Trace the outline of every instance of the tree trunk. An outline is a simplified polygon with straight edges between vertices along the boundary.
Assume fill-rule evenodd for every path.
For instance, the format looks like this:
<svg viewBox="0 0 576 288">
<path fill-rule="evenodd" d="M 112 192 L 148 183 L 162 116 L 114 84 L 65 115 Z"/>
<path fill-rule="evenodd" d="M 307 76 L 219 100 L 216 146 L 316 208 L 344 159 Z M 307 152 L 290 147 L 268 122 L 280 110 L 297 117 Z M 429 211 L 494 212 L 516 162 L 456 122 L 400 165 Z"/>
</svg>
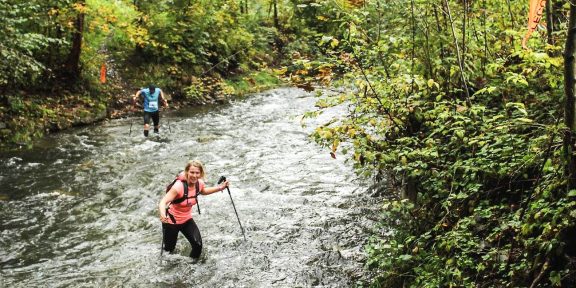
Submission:
<svg viewBox="0 0 576 288">
<path fill-rule="evenodd" d="M 245 1 L 240 1 L 240 4 L 241 14 L 248 14 L 248 0 L 243 0 Z"/>
<path fill-rule="evenodd" d="M 401 196 L 402 199 L 407 199 L 412 203 L 416 204 L 418 192 L 416 183 L 416 179 L 414 179 L 408 176 L 404 175 L 402 179 Z"/>
<path fill-rule="evenodd" d="M 80 59 L 82 44 L 83 33 L 84 19 L 84 11 L 79 11 L 74 24 L 75 28 L 72 39 L 72 44 L 70 52 L 67 60 L 66 67 L 66 72 L 71 79 L 77 79 L 80 73 Z M 82 1 L 83 2 L 78 3 L 83 6 L 86 4 Z"/>
<path fill-rule="evenodd" d="M 552 34 L 554 30 L 554 26 L 553 21 L 554 23 L 553 17 L 553 13 L 551 1 L 547 1 L 546 4 L 546 18 L 547 26 L 546 24 L 547 32 L 547 43 L 551 45 L 555 44 L 554 43 L 553 39 Z"/>
<path fill-rule="evenodd" d="M 278 31 L 279 27 L 278 15 L 277 6 L 277 0 L 273 0 L 273 12 L 274 26 Z"/>
<path fill-rule="evenodd" d="M 564 2 L 562 1 L 551 1 L 553 0 L 547 2 L 551 2 L 552 9 L 551 9 L 553 29 L 555 31 L 559 31 L 561 26 L 561 22 L 562 24 L 565 19 L 565 17 L 563 14 L 563 6 Z"/>
<path fill-rule="evenodd" d="M 570 5 L 569 21 L 567 33 L 567 37 L 564 56 L 565 60 L 564 69 L 564 87 L 566 100 L 565 107 L 565 124 L 568 130 L 566 132 L 564 138 L 564 150 L 567 164 L 565 170 L 566 176 L 568 180 L 568 184 L 567 188 L 570 190 L 576 188 L 576 158 L 574 154 L 575 148 L 575 143 L 576 121 L 575 117 L 576 105 L 575 93 L 576 77 L 576 7 L 574 3 Z"/>
<path fill-rule="evenodd" d="M 464 94 L 466 98 L 466 101 L 467 107 L 471 107 L 471 103 L 470 99 L 469 90 L 467 85 L 467 81 L 465 76 L 464 67 L 459 46 L 456 35 L 454 24 L 448 0 L 444 0 L 447 15 L 448 15 L 451 27 L 452 35 L 454 40 L 454 44 L 456 49 L 456 54 L 461 76 L 461 79 L 462 85 L 464 89 Z"/>
</svg>

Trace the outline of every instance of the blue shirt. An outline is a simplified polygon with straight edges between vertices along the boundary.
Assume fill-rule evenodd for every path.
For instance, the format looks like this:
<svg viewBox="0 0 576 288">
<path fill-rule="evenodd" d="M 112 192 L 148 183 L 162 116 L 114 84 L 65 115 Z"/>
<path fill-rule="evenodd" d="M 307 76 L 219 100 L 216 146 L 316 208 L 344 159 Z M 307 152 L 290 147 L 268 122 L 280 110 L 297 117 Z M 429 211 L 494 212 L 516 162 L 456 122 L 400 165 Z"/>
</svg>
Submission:
<svg viewBox="0 0 576 288">
<path fill-rule="evenodd" d="M 155 88 L 154 93 L 151 94 L 149 88 L 145 88 L 140 90 L 141 94 L 145 95 L 144 96 L 144 111 L 149 112 L 154 112 L 158 111 L 159 107 L 159 98 L 161 90 L 159 88 Z"/>
</svg>

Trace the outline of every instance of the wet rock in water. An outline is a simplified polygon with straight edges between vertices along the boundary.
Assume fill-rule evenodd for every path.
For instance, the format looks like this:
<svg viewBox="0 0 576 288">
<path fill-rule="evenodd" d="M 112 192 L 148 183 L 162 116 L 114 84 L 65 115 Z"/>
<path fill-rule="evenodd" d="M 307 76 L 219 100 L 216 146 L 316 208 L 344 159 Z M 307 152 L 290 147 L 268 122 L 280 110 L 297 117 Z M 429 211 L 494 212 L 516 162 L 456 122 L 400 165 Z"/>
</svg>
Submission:
<svg viewBox="0 0 576 288">
<path fill-rule="evenodd" d="M 200 143 L 206 143 L 211 142 L 220 138 L 218 136 L 213 134 L 208 134 L 210 135 L 201 135 L 197 137 L 197 141 Z"/>
<path fill-rule="evenodd" d="M 266 185 L 263 187 L 258 189 L 260 193 L 261 192 L 264 192 L 270 189 L 270 185 Z"/>
</svg>

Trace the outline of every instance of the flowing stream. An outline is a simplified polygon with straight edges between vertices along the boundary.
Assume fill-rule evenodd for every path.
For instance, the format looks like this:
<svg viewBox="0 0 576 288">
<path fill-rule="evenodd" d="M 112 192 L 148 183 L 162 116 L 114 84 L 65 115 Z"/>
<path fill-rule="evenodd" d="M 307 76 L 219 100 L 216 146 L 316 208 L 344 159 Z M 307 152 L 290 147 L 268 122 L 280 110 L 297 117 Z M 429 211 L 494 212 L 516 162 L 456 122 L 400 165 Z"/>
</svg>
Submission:
<svg viewBox="0 0 576 288">
<path fill-rule="evenodd" d="M 333 160 L 327 151 L 311 141 L 307 136 L 314 127 L 314 123 L 307 127 L 301 126 L 301 114 L 314 108 L 315 97 L 295 88 L 282 88 L 248 96 L 223 105 L 191 108 L 162 113 L 160 136 L 143 137 L 140 117 L 110 121 L 51 135 L 38 142 L 32 151 L 0 153 L 0 287 L 311 287 L 350 287 L 366 275 L 363 268 L 365 257 L 362 247 L 368 239 L 377 209 L 377 200 L 367 195 L 367 183 L 357 177 L 341 155 Z M 201 214 L 193 207 L 193 216 L 203 237 L 204 250 L 199 262 L 189 258 L 190 244 L 181 234 L 174 254 L 163 253 L 160 258 L 161 228 L 157 211 L 157 204 L 166 187 L 191 158 L 204 162 L 209 187 L 222 175 L 231 181 L 231 195 L 246 235 L 245 242 L 227 191 L 199 198 Z"/>
</svg>

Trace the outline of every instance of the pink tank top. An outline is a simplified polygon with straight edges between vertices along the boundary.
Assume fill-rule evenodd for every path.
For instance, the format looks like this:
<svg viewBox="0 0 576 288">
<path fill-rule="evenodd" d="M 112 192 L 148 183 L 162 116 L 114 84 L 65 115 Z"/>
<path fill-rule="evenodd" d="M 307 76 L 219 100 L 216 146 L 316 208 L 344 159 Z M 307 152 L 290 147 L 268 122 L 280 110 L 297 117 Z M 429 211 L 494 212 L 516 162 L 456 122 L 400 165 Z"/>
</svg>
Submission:
<svg viewBox="0 0 576 288">
<path fill-rule="evenodd" d="M 182 224 L 191 219 L 192 219 L 192 207 L 197 203 L 196 198 L 190 198 L 179 203 L 177 204 L 171 204 L 169 209 L 169 213 L 173 215 L 176 221 L 176 224 Z M 183 188 L 185 187 L 181 181 L 177 181 L 172 188 L 176 189 L 177 193 L 176 199 L 183 197 L 184 193 Z M 197 195 L 195 189 L 196 185 L 188 185 L 188 197 Z M 205 184 L 202 180 L 198 180 L 199 182 L 199 188 L 201 192 L 204 188 Z M 199 196 L 200 194 L 199 190 L 198 192 Z"/>
</svg>

